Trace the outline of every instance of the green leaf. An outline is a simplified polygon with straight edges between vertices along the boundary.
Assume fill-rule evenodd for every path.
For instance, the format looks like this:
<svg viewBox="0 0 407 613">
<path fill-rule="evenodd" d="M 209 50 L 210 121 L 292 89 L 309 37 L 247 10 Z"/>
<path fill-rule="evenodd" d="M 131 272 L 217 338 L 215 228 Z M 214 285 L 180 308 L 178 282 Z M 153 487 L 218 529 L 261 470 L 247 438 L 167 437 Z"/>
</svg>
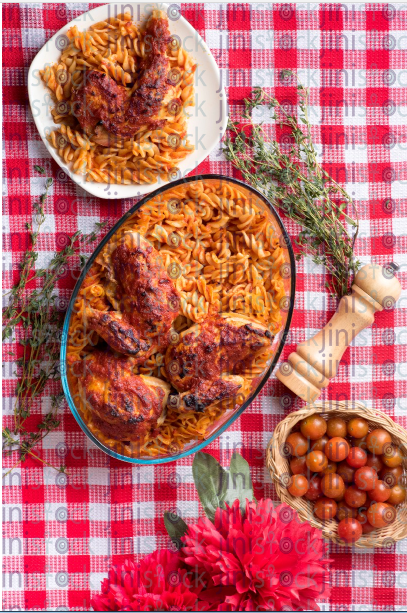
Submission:
<svg viewBox="0 0 407 613">
<path fill-rule="evenodd" d="M 209 454 L 198 451 L 195 455 L 192 467 L 193 476 L 198 495 L 207 517 L 214 522 L 215 512 L 218 507 L 223 507 L 227 490 L 228 474 L 213 457 Z"/>
<path fill-rule="evenodd" d="M 246 505 L 246 499 L 253 501 L 253 488 L 249 464 L 240 454 L 234 453 L 231 459 L 229 471 L 229 480 L 227 493 L 224 501 L 231 505 L 237 498 L 240 502 L 240 507 L 243 512 Z"/>
<path fill-rule="evenodd" d="M 187 532 L 188 528 L 187 524 L 183 520 L 183 519 L 174 513 L 168 512 L 164 512 L 164 523 L 167 531 L 173 543 L 175 543 L 179 549 L 182 545 L 181 537 Z"/>
<path fill-rule="evenodd" d="M 45 170 L 41 167 L 38 165 L 34 165 L 34 169 L 41 174 L 44 174 L 45 172 Z"/>
</svg>

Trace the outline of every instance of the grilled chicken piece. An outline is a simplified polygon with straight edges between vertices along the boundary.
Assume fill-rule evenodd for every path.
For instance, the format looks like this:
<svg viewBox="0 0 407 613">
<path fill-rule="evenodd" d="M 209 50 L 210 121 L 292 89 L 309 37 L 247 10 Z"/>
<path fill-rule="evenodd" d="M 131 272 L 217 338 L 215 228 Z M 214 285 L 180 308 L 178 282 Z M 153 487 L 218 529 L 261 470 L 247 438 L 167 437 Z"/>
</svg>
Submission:
<svg viewBox="0 0 407 613">
<path fill-rule="evenodd" d="M 118 244 L 112 243 L 104 254 L 108 277 L 115 280 L 116 298 L 113 302 L 116 309 L 107 313 L 88 308 L 86 311 L 88 328 L 97 332 L 115 351 L 137 358 L 138 362 L 143 361 L 157 348 L 167 348 L 169 341 L 169 332 L 173 322 L 179 314 L 180 297 L 166 271 L 161 265 L 159 254 L 146 239 L 136 232 L 126 232 Z"/>
<path fill-rule="evenodd" d="M 216 401 L 236 395 L 245 380 L 238 374 L 249 368 L 256 356 L 271 347 L 272 335 L 266 327 L 245 316 L 230 313 L 219 316 L 210 316 L 201 324 L 196 324 L 181 334 L 178 344 L 168 348 L 165 360 L 166 371 L 172 384 L 181 394 L 184 410 L 202 411 Z"/>
<path fill-rule="evenodd" d="M 106 127 L 116 122 L 120 123 L 125 121 L 124 112 L 128 103 L 128 96 L 126 88 L 116 83 L 116 81 L 103 72 L 95 70 L 85 71 L 82 85 L 79 89 L 74 91 L 73 100 L 73 111 L 83 130 L 88 134 L 92 134 L 97 124 L 100 122 Z"/>
<path fill-rule="evenodd" d="M 109 351 L 95 351 L 84 359 L 73 364 L 74 373 L 79 379 L 79 389 L 84 402 L 92 412 L 94 423 L 105 435 L 120 441 L 135 441 L 142 440 L 163 422 L 170 387 L 166 382 L 154 377 L 133 374 L 132 369 L 135 363 L 131 358 L 117 357 Z"/>
<path fill-rule="evenodd" d="M 128 138 L 134 136 L 143 124 L 150 129 L 156 129 L 165 123 L 157 117 L 164 99 L 171 86 L 168 76 L 170 64 L 166 54 L 167 47 L 171 39 L 167 17 L 164 12 L 155 10 L 147 23 L 145 34 L 145 43 L 146 55 L 140 63 L 138 86 L 132 97 L 129 97 L 127 88 L 117 83 L 114 79 L 102 72 L 95 70 L 86 71 L 81 87 L 74 91 L 73 106 L 75 114 L 84 131 L 89 134 L 93 132 L 96 126 L 100 121 L 108 132 L 119 137 Z"/>
<path fill-rule="evenodd" d="M 87 326 L 91 329 L 96 331 L 110 346 L 121 353 L 130 356 L 137 356 L 138 362 L 143 361 L 150 356 L 155 347 L 153 343 L 140 338 L 137 330 L 130 324 L 126 315 L 116 311 L 104 312 L 88 307 L 86 310 Z"/>
</svg>

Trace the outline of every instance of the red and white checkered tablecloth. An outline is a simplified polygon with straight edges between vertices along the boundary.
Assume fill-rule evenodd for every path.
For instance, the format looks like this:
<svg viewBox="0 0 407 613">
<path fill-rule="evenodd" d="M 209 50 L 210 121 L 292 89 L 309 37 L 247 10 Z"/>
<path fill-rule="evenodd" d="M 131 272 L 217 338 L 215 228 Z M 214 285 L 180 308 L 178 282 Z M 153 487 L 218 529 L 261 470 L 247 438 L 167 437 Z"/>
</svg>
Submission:
<svg viewBox="0 0 407 613">
<path fill-rule="evenodd" d="M 361 221 L 356 253 L 363 262 L 400 263 L 399 278 L 406 289 L 407 171 L 407 7 L 399 4 L 258 4 L 182 4 L 182 13 L 207 41 L 221 70 L 233 117 L 254 85 L 264 86 L 283 100 L 295 101 L 295 90 L 280 85 L 275 73 L 284 68 L 294 69 L 311 92 L 311 116 L 315 141 L 328 171 L 345 185 L 359 207 Z M 191 474 L 192 458 L 156 467 L 133 466 L 109 458 L 89 442 L 65 406 L 58 430 L 46 437 L 39 452 L 44 461 L 67 464 L 69 479 L 29 458 L 4 480 L 4 610 L 89 610 L 91 594 L 97 591 L 110 563 L 141 556 L 168 542 L 162 518 L 165 510 L 176 509 L 188 523 L 201 513 Z M 29 66 L 37 51 L 60 27 L 93 6 L 86 3 L 34 4 L 3 4 L 3 54 L 4 236 L 3 271 L 5 288 L 18 278 L 18 263 L 28 242 L 24 224 L 31 219 L 33 198 L 42 192 L 44 179 L 35 174 L 34 163 L 42 166 L 56 179 L 47 206 L 47 219 L 40 243 L 40 265 L 57 249 L 66 233 L 91 230 L 95 221 L 108 219 L 110 225 L 130 207 L 131 201 L 100 200 L 89 196 L 68 179 L 63 181 L 40 139 L 29 108 L 26 79 Z M 356 399 L 386 412 L 407 427 L 406 296 L 404 292 L 395 311 L 378 313 L 373 326 L 362 332 L 344 356 L 340 370 L 321 399 Z M 332 595 L 324 610 L 407 610 L 407 539 L 388 550 L 350 550 L 331 544 L 332 570 Z M 273 375 L 260 396 L 208 450 L 227 466 L 231 450 L 239 450 L 252 466 L 256 497 L 276 497 L 265 464 L 265 448 L 277 423 L 290 411 L 300 406 Z M 294 319 L 283 356 L 325 324 L 336 307 L 325 291 L 322 271 L 303 261 L 299 263 Z M 3 404 L 6 424 L 12 415 L 15 380 L 9 356 L 4 355 Z M 233 173 L 231 166 L 216 149 L 193 173 Z M 67 299 L 74 281 L 63 279 L 58 290 Z M 33 420 L 48 410 L 49 398 L 44 398 Z M 288 232 L 295 235 L 294 225 L 287 221 Z"/>
</svg>

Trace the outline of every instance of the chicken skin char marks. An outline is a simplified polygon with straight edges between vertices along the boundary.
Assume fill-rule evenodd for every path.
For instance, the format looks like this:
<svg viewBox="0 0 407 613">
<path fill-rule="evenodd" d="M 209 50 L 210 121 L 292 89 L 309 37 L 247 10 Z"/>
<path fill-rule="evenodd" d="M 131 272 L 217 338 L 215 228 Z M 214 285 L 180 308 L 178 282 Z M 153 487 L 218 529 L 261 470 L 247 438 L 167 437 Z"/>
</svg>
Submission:
<svg viewBox="0 0 407 613">
<path fill-rule="evenodd" d="M 94 423 L 102 433 L 117 440 L 126 441 L 137 441 L 150 434 L 163 418 L 163 410 L 166 405 L 170 388 L 168 384 L 161 380 L 154 377 L 133 374 L 132 367 L 136 364 L 131 358 L 119 357 L 108 351 L 100 351 L 96 350 L 84 359 L 74 364 L 74 375 L 79 377 L 79 388 L 82 398 L 91 409 Z"/>
<path fill-rule="evenodd" d="M 166 371 L 172 385 L 180 392 L 183 405 L 180 410 L 193 410 L 201 412 L 216 401 L 235 396 L 244 383 L 244 378 L 240 375 L 251 366 L 256 356 L 271 347 L 272 336 L 266 327 L 246 317 L 233 314 L 224 314 L 220 316 L 210 316 L 201 324 L 197 324 L 183 333 L 178 344 L 168 348 L 165 360 Z"/>
<path fill-rule="evenodd" d="M 150 129 L 156 129 L 162 126 L 165 120 L 156 119 L 164 99 L 171 87 L 168 75 L 170 66 L 166 51 L 171 39 L 167 17 L 162 12 L 158 11 L 149 20 L 147 24 L 144 38 L 146 55 L 142 60 L 139 67 L 138 87 L 130 98 L 128 89 L 103 72 L 91 70 L 85 72 L 82 85 L 74 91 L 73 100 L 73 111 L 83 130 L 90 135 L 98 124 L 101 123 L 107 132 L 118 137 L 129 138 L 135 135 L 143 125 Z"/>
<path fill-rule="evenodd" d="M 116 247 L 111 255 L 111 270 L 117 282 L 117 294 L 119 309 L 105 312 L 88 307 L 86 311 L 87 327 L 97 332 L 109 345 L 115 351 L 136 358 L 140 364 L 159 348 L 164 349 L 169 345 L 169 330 L 179 313 L 180 297 L 165 269 L 161 266 L 159 254 L 144 237 L 135 232 L 127 232 L 124 236 L 122 242 Z"/>
</svg>

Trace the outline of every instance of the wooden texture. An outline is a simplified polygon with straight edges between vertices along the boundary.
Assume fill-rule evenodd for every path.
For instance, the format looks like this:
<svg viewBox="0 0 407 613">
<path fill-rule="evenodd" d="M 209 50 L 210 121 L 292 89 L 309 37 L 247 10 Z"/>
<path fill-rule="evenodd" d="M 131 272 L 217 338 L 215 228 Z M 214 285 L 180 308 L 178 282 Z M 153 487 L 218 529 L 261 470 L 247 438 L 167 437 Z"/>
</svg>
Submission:
<svg viewBox="0 0 407 613">
<path fill-rule="evenodd" d="M 375 311 L 393 308 L 401 292 L 401 286 L 391 266 L 385 267 L 374 264 L 368 264 L 360 269 L 355 278 L 351 294 L 342 298 L 339 303 L 337 311 L 323 329 L 311 338 L 297 346 L 297 350 L 289 355 L 288 362 L 282 363 L 276 374 L 277 378 L 298 396 L 307 402 L 314 402 L 319 396 L 323 388 L 327 387 L 330 379 L 336 375 L 343 353 L 359 332 L 372 324 L 374 320 Z"/>
</svg>

